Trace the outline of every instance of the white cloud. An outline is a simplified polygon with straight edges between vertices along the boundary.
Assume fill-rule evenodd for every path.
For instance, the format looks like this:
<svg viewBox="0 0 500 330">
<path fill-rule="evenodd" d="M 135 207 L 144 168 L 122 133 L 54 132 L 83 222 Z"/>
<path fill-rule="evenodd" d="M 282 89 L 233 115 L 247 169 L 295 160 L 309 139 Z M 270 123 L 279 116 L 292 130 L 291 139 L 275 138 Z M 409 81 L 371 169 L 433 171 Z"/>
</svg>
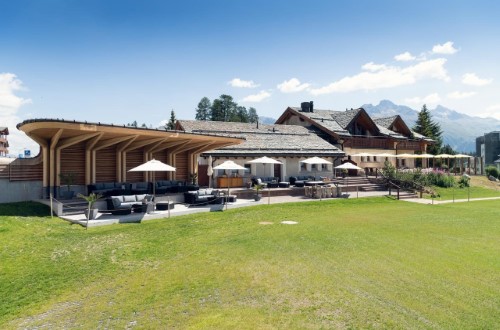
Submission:
<svg viewBox="0 0 500 330">
<path fill-rule="evenodd" d="M 439 58 L 431 60 L 423 61 L 411 66 L 403 67 L 395 66 L 377 65 L 371 62 L 364 65 L 362 68 L 370 72 L 362 72 L 353 76 L 347 76 L 326 86 L 310 90 L 311 94 L 316 95 L 326 94 L 338 92 L 343 93 L 361 90 L 373 90 L 415 84 L 418 80 L 429 79 L 436 79 L 445 81 L 449 81 L 450 79 L 444 66 L 447 60 L 443 58 Z"/>
<path fill-rule="evenodd" d="M 364 70 L 372 72 L 376 72 L 387 69 L 388 67 L 384 64 L 375 64 L 374 62 L 370 62 L 363 65 L 362 68 Z"/>
<path fill-rule="evenodd" d="M 230 81 L 227 83 L 233 87 L 242 88 L 255 88 L 259 86 L 260 86 L 253 81 L 251 80 L 248 81 L 242 80 L 239 78 L 235 78 Z"/>
<path fill-rule="evenodd" d="M 405 99 L 405 102 L 417 105 L 420 105 L 425 104 L 429 106 L 437 105 L 437 103 L 441 100 L 440 96 L 436 93 L 432 93 L 424 97 L 417 97 L 409 98 Z"/>
<path fill-rule="evenodd" d="M 416 59 L 416 57 L 410 54 L 412 53 L 409 52 L 406 52 L 399 54 L 393 57 L 397 61 L 403 61 L 403 62 L 407 61 L 411 61 Z"/>
<path fill-rule="evenodd" d="M 483 86 L 489 84 L 494 80 L 492 79 L 484 79 L 480 78 L 474 73 L 467 73 L 462 76 L 462 83 L 467 84 L 465 85 L 479 86 Z"/>
<path fill-rule="evenodd" d="M 16 125 L 21 122 L 18 112 L 23 105 L 31 103 L 31 100 L 20 97 L 15 94 L 16 92 L 24 90 L 21 80 L 18 79 L 15 74 L 9 73 L 0 73 L 0 111 L 1 125 L 8 127 L 10 133 L 8 137 L 10 147 L 9 148 L 9 153 L 14 154 L 21 152 L 25 148 L 32 150 L 32 156 L 36 155 L 39 149 L 37 144 L 16 128 Z"/>
<path fill-rule="evenodd" d="M 453 91 L 455 92 L 448 93 L 447 96 L 448 98 L 453 99 L 462 99 L 470 97 L 475 95 L 477 93 L 475 92 L 467 92 Z"/>
<path fill-rule="evenodd" d="M 432 53 L 437 54 L 444 54 L 448 55 L 456 53 L 459 50 L 453 47 L 453 42 L 449 41 L 447 43 L 434 45 L 432 49 Z"/>
<path fill-rule="evenodd" d="M 305 90 L 311 85 L 307 83 L 302 83 L 301 85 L 300 81 L 296 78 L 291 78 L 291 79 L 287 81 L 287 80 L 283 81 L 282 83 L 277 85 L 277 87 L 281 92 L 286 93 L 291 93 L 300 92 Z"/>
<path fill-rule="evenodd" d="M 490 118 L 494 118 L 500 120 L 500 104 L 494 104 L 494 105 L 487 107 L 484 112 L 478 114 L 478 116 L 485 118 L 490 117 Z"/>
<path fill-rule="evenodd" d="M 249 95 L 243 98 L 241 102 L 259 103 L 266 99 L 270 97 L 271 95 L 270 93 L 264 90 L 256 94 Z"/>
</svg>

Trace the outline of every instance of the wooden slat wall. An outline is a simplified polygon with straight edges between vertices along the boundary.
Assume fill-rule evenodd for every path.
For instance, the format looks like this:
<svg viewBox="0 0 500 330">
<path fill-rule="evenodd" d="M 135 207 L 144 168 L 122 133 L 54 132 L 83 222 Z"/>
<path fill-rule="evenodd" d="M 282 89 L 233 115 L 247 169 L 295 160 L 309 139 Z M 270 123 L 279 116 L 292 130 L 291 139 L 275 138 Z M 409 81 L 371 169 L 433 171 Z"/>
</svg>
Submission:
<svg viewBox="0 0 500 330">
<path fill-rule="evenodd" d="M 110 146 L 112 147 L 105 148 L 97 151 L 96 154 L 96 182 L 116 182 L 116 146 Z"/>
<path fill-rule="evenodd" d="M 13 163 L 9 164 L 10 169 L 9 177 L 10 181 L 35 181 L 43 179 L 43 167 L 42 163 L 34 165 L 18 165 Z"/>
<path fill-rule="evenodd" d="M 144 181 L 144 172 L 128 172 L 131 169 L 144 163 L 143 156 L 143 150 L 141 149 L 137 149 L 126 153 L 126 170 L 127 170 L 126 174 L 127 182 L 140 182 Z"/>
<path fill-rule="evenodd" d="M 170 165 L 172 164 L 168 164 L 168 156 L 166 152 L 167 151 L 162 151 L 153 154 L 153 158 L 162 162 L 166 164 Z M 168 178 L 168 173 L 170 172 L 156 172 L 155 175 L 155 179 L 158 180 L 167 180 Z"/>
<path fill-rule="evenodd" d="M 4 164 L 6 165 L 0 165 L 0 179 L 8 179 L 9 177 L 9 169 L 8 164 Z"/>
<path fill-rule="evenodd" d="M 65 173 L 72 172 L 76 174 L 75 180 L 74 184 L 78 184 L 82 185 L 85 184 L 85 143 L 83 142 L 64 149 L 61 152 L 60 160 L 61 168 L 60 172 Z"/>
<path fill-rule="evenodd" d="M 184 181 L 188 180 L 188 155 L 187 151 L 182 153 L 178 153 L 176 156 L 176 166 L 175 179 L 178 180 Z"/>
</svg>

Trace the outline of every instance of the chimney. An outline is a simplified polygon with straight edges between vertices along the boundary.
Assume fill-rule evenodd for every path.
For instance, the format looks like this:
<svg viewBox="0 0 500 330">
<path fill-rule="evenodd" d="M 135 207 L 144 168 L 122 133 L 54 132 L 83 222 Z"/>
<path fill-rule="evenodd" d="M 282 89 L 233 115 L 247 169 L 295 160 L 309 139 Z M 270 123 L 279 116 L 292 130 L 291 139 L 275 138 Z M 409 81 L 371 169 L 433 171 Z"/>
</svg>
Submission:
<svg viewBox="0 0 500 330">
<path fill-rule="evenodd" d="M 310 104 L 309 109 L 310 112 L 313 112 L 313 101 L 310 101 L 309 104 Z"/>
<path fill-rule="evenodd" d="M 301 111 L 304 112 L 310 112 L 310 103 L 308 102 L 302 102 L 301 105 Z"/>
</svg>

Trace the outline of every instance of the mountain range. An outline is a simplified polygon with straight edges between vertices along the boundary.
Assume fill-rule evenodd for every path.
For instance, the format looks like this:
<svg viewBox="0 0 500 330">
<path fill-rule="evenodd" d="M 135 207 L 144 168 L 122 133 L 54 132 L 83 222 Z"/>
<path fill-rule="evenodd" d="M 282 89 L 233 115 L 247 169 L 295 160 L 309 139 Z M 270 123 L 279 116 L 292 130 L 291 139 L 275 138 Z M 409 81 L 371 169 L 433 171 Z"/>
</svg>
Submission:
<svg viewBox="0 0 500 330">
<path fill-rule="evenodd" d="M 431 119 L 440 125 L 442 132 L 443 144 L 449 144 L 455 151 L 462 152 L 476 152 L 475 138 L 489 132 L 500 130 L 500 120 L 492 118 L 484 118 L 466 115 L 439 105 L 434 109 L 429 109 L 432 116 Z M 397 105 L 388 100 L 381 100 L 378 105 L 366 104 L 360 106 L 365 109 L 372 118 L 387 117 L 393 116 L 399 114 L 411 129 L 417 120 L 419 111 L 403 105 Z"/>
</svg>

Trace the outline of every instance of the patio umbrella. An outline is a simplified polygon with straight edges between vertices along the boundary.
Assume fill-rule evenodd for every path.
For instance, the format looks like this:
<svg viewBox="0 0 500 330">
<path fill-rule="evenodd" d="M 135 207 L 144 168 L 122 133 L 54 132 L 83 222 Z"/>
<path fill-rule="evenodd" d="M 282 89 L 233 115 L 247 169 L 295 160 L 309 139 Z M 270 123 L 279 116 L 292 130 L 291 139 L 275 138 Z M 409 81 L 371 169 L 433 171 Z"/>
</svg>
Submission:
<svg viewBox="0 0 500 330">
<path fill-rule="evenodd" d="M 309 158 L 308 158 L 299 162 L 309 164 L 315 164 L 319 165 L 326 164 L 331 164 L 333 163 L 322 158 L 316 156 Z M 316 170 L 315 172 L 315 181 L 316 179 Z"/>
<path fill-rule="evenodd" d="M 211 182 L 213 173 L 212 163 L 213 162 L 211 154 L 208 159 L 208 163 L 207 174 L 209 178 L 209 187 L 211 186 Z"/>
<path fill-rule="evenodd" d="M 129 170 L 129 172 L 136 171 L 148 172 L 152 172 L 153 190 L 153 202 L 155 198 L 155 172 L 160 171 L 174 171 L 177 169 L 176 168 L 162 162 L 158 160 L 152 159 L 145 163 Z M 170 217 L 170 207 L 168 207 L 168 213 Z"/>
<path fill-rule="evenodd" d="M 248 163 L 263 164 L 264 168 L 264 175 L 265 173 L 265 168 L 266 164 L 281 164 L 283 163 L 279 161 L 268 157 L 266 156 L 261 157 L 247 162 Z M 268 204 L 270 204 L 270 190 L 268 187 Z"/>
<path fill-rule="evenodd" d="M 219 170 L 219 169 L 224 170 L 243 170 L 246 168 L 244 167 L 239 165 L 230 160 L 228 160 L 212 168 Z M 227 211 L 227 204 L 229 196 L 229 192 L 230 192 L 229 188 L 230 184 L 228 179 L 228 190 L 227 197 L 225 198 L 226 208 Z"/>
<path fill-rule="evenodd" d="M 419 154 L 417 155 L 419 159 L 420 158 L 425 158 L 427 159 L 432 158 L 432 159 L 436 156 L 431 154 L 426 153 L 424 154 Z M 427 164 L 428 168 L 429 166 L 429 161 Z M 433 161 L 433 166 L 434 164 L 434 160 Z"/>
<path fill-rule="evenodd" d="M 449 159 L 451 158 L 455 158 L 455 156 L 454 155 L 446 154 L 438 154 L 440 155 L 435 155 L 434 158 L 438 158 L 442 159 L 446 158 L 447 160 L 447 164 L 449 170 Z"/>
<path fill-rule="evenodd" d="M 364 152 L 360 152 L 362 153 L 358 153 L 350 155 L 350 156 L 359 157 L 367 157 L 374 156 L 373 154 Z"/>
<path fill-rule="evenodd" d="M 359 170 L 363 169 L 351 163 L 347 162 L 335 167 L 335 169 L 343 169 L 350 170 L 348 169 Z M 348 186 L 348 175 L 347 177 L 347 188 Z"/>
</svg>

